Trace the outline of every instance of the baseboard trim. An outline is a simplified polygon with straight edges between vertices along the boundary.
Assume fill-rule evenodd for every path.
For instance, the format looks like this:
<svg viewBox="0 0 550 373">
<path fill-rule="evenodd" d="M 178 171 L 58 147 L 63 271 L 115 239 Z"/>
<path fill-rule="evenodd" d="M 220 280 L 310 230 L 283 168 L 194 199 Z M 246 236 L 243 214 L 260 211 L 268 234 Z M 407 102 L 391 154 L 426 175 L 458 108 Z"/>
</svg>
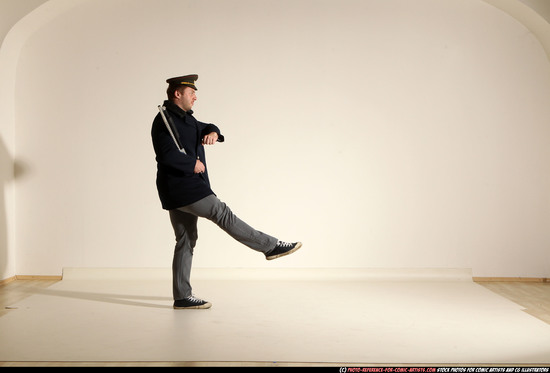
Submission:
<svg viewBox="0 0 550 373">
<path fill-rule="evenodd" d="M 542 283 L 548 283 L 550 282 L 550 278 L 539 278 L 517 277 L 473 277 L 473 281 L 476 282 L 519 282 Z"/>
<path fill-rule="evenodd" d="M 2 280 L 0 280 L 0 286 L 5 285 L 16 280 L 16 276 L 13 276 Z"/>
<path fill-rule="evenodd" d="M 472 277 L 472 282 L 513 282 L 536 283 L 550 283 L 550 278 L 528 277 Z M 5 279 L 0 280 L 0 286 L 8 284 L 14 281 L 21 280 L 47 280 L 49 281 L 62 280 L 64 276 L 60 275 L 16 275 Z"/>
<path fill-rule="evenodd" d="M 51 281 L 62 280 L 62 276 L 50 275 L 17 275 L 1 280 L 0 281 L 0 286 L 8 284 L 14 281 L 25 280 L 46 280 Z"/>
<path fill-rule="evenodd" d="M 17 275 L 15 276 L 16 280 L 62 280 L 62 276 L 58 275 Z"/>
</svg>

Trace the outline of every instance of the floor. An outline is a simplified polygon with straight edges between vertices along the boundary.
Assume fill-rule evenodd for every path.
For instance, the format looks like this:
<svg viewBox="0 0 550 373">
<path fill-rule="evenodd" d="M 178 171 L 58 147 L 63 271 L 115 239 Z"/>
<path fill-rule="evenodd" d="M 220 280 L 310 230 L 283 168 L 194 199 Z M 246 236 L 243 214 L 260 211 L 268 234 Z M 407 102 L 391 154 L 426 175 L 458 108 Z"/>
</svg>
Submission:
<svg viewBox="0 0 550 373">
<path fill-rule="evenodd" d="M 549 324 L 550 324 L 550 282 L 523 282 L 519 281 L 513 282 L 497 281 L 495 282 L 480 282 L 481 285 L 494 292 L 518 304 L 523 307 L 525 312 Z"/>
<path fill-rule="evenodd" d="M 550 366 L 549 283 L 476 283 L 468 276 L 433 276 L 341 275 L 326 272 L 305 274 L 273 272 L 269 274 L 243 271 L 197 271 L 193 274 L 195 294 L 214 303 L 210 310 L 173 310 L 169 276 L 163 271 L 145 276 L 125 273 L 64 272 L 62 281 L 16 281 L 0 287 L 0 366 L 346 366 L 465 366 L 494 365 Z"/>
</svg>

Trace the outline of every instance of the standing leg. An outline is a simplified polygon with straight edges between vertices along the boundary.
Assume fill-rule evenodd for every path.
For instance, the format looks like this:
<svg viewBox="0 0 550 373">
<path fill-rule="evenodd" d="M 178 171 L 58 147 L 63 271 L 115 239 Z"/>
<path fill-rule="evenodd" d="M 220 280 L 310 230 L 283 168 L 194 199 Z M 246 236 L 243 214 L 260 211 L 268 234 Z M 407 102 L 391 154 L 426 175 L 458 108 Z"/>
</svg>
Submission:
<svg viewBox="0 0 550 373">
<path fill-rule="evenodd" d="M 235 216 L 226 204 L 222 202 L 213 194 L 192 204 L 170 211 L 170 216 L 177 241 L 174 255 L 173 268 L 174 308 L 211 308 L 210 303 L 194 297 L 190 283 L 190 276 L 193 251 L 198 238 L 197 227 L 198 216 L 207 218 L 216 224 L 232 237 L 248 247 L 265 254 L 266 259 L 270 260 L 293 253 L 301 247 L 301 243 L 287 243 L 279 241 L 275 238 L 253 228 Z"/>
<path fill-rule="evenodd" d="M 173 296 L 175 300 L 183 299 L 192 295 L 192 288 L 190 282 L 190 275 L 194 248 L 198 239 L 197 222 L 197 216 L 178 210 L 170 210 L 170 219 L 174 230 L 176 241 L 172 266 L 173 280 Z"/>
</svg>

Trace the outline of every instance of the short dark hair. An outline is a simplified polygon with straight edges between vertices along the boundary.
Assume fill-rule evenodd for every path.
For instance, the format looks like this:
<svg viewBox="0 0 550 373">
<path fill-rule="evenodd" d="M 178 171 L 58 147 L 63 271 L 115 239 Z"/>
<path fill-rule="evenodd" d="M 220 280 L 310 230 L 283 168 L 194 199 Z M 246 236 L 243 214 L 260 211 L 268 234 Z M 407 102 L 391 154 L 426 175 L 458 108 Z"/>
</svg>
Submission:
<svg viewBox="0 0 550 373">
<path fill-rule="evenodd" d="M 166 93 L 167 93 L 168 100 L 171 100 L 175 98 L 175 92 L 179 90 L 183 91 L 186 86 L 184 85 L 182 85 L 170 84 L 167 89 Z"/>
</svg>

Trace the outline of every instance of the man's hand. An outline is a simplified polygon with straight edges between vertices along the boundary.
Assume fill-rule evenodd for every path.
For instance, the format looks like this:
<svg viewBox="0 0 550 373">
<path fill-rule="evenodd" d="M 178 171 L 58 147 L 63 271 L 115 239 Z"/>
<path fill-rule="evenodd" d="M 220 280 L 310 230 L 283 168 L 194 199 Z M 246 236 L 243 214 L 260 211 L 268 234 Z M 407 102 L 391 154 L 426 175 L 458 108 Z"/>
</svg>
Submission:
<svg viewBox="0 0 550 373">
<path fill-rule="evenodd" d="M 203 145 L 212 145 L 216 143 L 218 139 L 218 134 L 215 132 L 211 132 L 203 137 L 202 141 Z"/>
<path fill-rule="evenodd" d="M 205 171 L 205 167 L 203 163 L 199 160 L 197 160 L 196 163 L 194 170 L 194 173 L 200 174 L 198 173 L 204 173 Z"/>
</svg>

